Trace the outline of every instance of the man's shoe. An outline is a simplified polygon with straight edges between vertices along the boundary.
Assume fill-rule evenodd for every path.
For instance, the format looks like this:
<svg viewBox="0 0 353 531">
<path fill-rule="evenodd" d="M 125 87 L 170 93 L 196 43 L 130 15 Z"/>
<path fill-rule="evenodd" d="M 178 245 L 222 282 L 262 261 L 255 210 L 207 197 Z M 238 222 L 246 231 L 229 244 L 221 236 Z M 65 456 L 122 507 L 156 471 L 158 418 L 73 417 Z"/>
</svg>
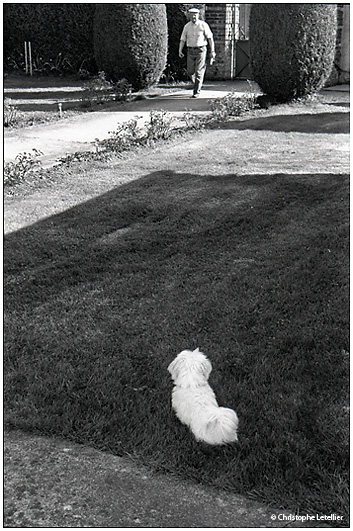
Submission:
<svg viewBox="0 0 353 531">
<path fill-rule="evenodd" d="M 200 94 L 198 93 L 194 93 L 192 97 L 193 98 L 199 98 Z"/>
</svg>

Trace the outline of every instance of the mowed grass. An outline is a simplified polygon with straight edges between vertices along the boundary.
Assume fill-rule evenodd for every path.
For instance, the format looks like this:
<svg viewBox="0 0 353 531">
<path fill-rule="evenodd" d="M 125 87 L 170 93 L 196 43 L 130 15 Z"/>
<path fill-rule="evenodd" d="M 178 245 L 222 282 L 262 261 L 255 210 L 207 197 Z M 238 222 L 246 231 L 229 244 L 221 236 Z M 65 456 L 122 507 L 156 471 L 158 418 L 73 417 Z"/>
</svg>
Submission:
<svg viewBox="0 0 353 531">
<path fill-rule="evenodd" d="M 348 277 L 349 235 L 348 176 L 331 174 L 204 175 L 168 171 L 153 173 L 5 237 L 5 405 L 7 426 L 62 436 L 119 454 L 128 453 L 158 470 L 167 471 L 235 492 L 250 494 L 275 505 L 307 512 L 346 514 L 348 501 L 348 390 L 349 300 Z M 166 367 L 179 351 L 198 347 L 210 357 L 214 368 L 209 380 L 221 405 L 235 408 L 240 418 L 239 445 L 208 449 L 195 442 L 190 432 L 174 417 L 170 402 L 172 384 Z"/>
<path fill-rule="evenodd" d="M 6 425 L 65 437 L 119 454 L 127 453 L 159 470 L 176 474 L 231 491 L 248 494 L 293 511 L 344 515 L 348 505 L 348 380 L 349 302 L 348 298 L 349 198 L 345 133 L 349 131 L 347 115 L 323 105 L 307 116 L 306 109 L 282 108 L 261 118 L 227 123 L 190 141 L 153 150 L 99 169 L 93 165 L 65 170 L 37 191 L 28 190 L 6 202 L 6 223 L 11 227 L 5 241 L 5 399 Z M 214 368 L 209 380 L 221 404 L 235 409 L 240 417 L 239 445 L 209 449 L 195 442 L 188 430 L 178 422 L 170 407 L 171 381 L 166 367 L 181 349 L 198 347 L 210 357 Z"/>
</svg>

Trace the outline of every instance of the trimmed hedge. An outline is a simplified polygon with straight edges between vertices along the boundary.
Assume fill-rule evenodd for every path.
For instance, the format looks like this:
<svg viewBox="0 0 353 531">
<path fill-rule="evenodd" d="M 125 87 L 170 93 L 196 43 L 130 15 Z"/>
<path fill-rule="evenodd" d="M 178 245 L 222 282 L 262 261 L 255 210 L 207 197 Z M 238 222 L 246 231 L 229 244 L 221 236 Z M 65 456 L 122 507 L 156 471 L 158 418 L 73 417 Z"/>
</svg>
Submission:
<svg viewBox="0 0 353 531">
<path fill-rule="evenodd" d="M 24 41 L 31 41 L 32 55 L 35 70 L 54 74 L 75 73 L 82 68 L 92 72 L 96 71 L 94 59 L 93 38 L 93 27 L 95 4 L 4 4 L 4 61 L 5 69 L 24 69 Z"/>
<path fill-rule="evenodd" d="M 99 70 L 103 70 L 111 80 L 115 81 L 126 78 L 133 88 L 138 90 L 150 86 L 159 81 L 166 64 L 167 52 L 167 26 L 166 9 L 164 4 L 97 4 L 94 27 L 94 44 L 96 63 Z"/>
<path fill-rule="evenodd" d="M 251 9 L 250 20 L 250 35 L 251 57 L 250 62 L 253 78 L 260 86 L 263 91 L 280 102 L 285 102 L 311 94 L 321 89 L 331 72 L 334 58 L 337 26 L 337 4 L 254 4 Z"/>
</svg>

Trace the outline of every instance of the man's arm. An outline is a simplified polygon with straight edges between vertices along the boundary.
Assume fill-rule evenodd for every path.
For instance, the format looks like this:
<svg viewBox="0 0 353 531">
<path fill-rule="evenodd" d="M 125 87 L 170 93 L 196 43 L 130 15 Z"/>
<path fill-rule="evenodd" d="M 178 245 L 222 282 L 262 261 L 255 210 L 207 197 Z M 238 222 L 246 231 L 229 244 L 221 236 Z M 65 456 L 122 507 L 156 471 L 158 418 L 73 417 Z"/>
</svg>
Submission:
<svg viewBox="0 0 353 531">
<path fill-rule="evenodd" d="M 179 57 L 182 58 L 184 57 L 183 50 L 185 43 L 187 39 L 187 25 L 185 25 L 182 32 L 180 39 L 179 48 Z"/>
<path fill-rule="evenodd" d="M 183 50 L 185 44 L 185 40 L 180 39 L 182 40 L 180 40 L 179 49 L 179 57 L 182 58 L 184 57 Z"/>
<path fill-rule="evenodd" d="M 212 65 L 215 59 L 216 55 L 215 51 L 215 47 L 213 37 L 210 37 L 206 40 L 208 40 L 208 43 L 210 51 L 210 65 Z"/>
</svg>

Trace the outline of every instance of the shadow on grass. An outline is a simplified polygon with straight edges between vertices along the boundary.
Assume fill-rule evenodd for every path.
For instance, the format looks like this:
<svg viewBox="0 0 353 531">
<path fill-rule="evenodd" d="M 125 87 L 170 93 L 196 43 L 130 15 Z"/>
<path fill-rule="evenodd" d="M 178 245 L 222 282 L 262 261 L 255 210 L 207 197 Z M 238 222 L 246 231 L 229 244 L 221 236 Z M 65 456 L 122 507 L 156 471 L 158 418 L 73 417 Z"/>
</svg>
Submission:
<svg viewBox="0 0 353 531">
<path fill-rule="evenodd" d="M 118 453 L 129 452 L 162 470 L 168 470 L 222 488 L 244 493 L 252 491 L 268 502 L 289 507 L 320 510 L 324 514 L 343 512 L 344 476 L 347 469 L 346 426 L 344 404 L 349 387 L 346 357 L 349 341 L 348 297 L 349 213 L 348 175 L 245 175 L 202 176 L 160 171 L 118 188 L 92 200 L 6 236 L 4 273 L 6 326 L 5 397 L 8 422 L 12 426 L 60 435 Z M 170 411 L 171 382 L 166 367 L 180 349 L 198 347 L 207 352 L 215 366 L 210 381 L 221 404 L 235 408 L 240 418 L 240 445 L 211 449 L 207 455 Z"/>
<path fill-rule="evenodd" d="M 256 240 L 259 234 L 274 231 L 280 220 L 276 216 L 291 203 L 291 196 L 295 197 L 299 209 L 310 208 L 314 202 L 326 197 L 327 191 L 341 186 L 343 180 L 337 175 L 272 175 L 243 175 L 199 176 L 168 171 L 154 173 L 131 183 L 116 188 L 103 195 L 13 233 L 6 235 L 4 246 L 5 278 L 10 281 L 6 294 L 7 301 L 14 288 L 13 294 L 20 304 L 35 305 L 48 299 L 70 286 L 100 279 L 103 274 L 112 270 L 132 275 L 140 270 L 147 271 L 149 267 L 160 267 L 164 262 L 182 253 L 197 260 L 197 253 L 207 252 L 213 247 L 226 251 L 228 245 L 232 245 L 227 234 L 227 229 L 247 237 L 253 236 Z M 266 197 L 270 203 L 278 192 L 276 208 L 269 213 Z M 222 202 L 232 205 L 230 212 L 222 212 Z M 21 282 L 12 283 L 11 278 L 20 276 Z M 196 244 L 202 235 L 204 245 Z M 223 241 L 218 240 L 222 234 Z"/>
<path fill-rule="evenodd" d="M 242 121 L 235 120 L 219 124 L 218 128 L 223 129 L 268 131 L 283 132 L 315 133 L 332 134 L 349 134 L 350 130 L 350 116 L 348 112 L 336 112 L 334 113 L 318 113 L 312 114 L 286 115 L 272 116 L 260 118 L 253 118 L 248 120 Z"/>
</svg>

